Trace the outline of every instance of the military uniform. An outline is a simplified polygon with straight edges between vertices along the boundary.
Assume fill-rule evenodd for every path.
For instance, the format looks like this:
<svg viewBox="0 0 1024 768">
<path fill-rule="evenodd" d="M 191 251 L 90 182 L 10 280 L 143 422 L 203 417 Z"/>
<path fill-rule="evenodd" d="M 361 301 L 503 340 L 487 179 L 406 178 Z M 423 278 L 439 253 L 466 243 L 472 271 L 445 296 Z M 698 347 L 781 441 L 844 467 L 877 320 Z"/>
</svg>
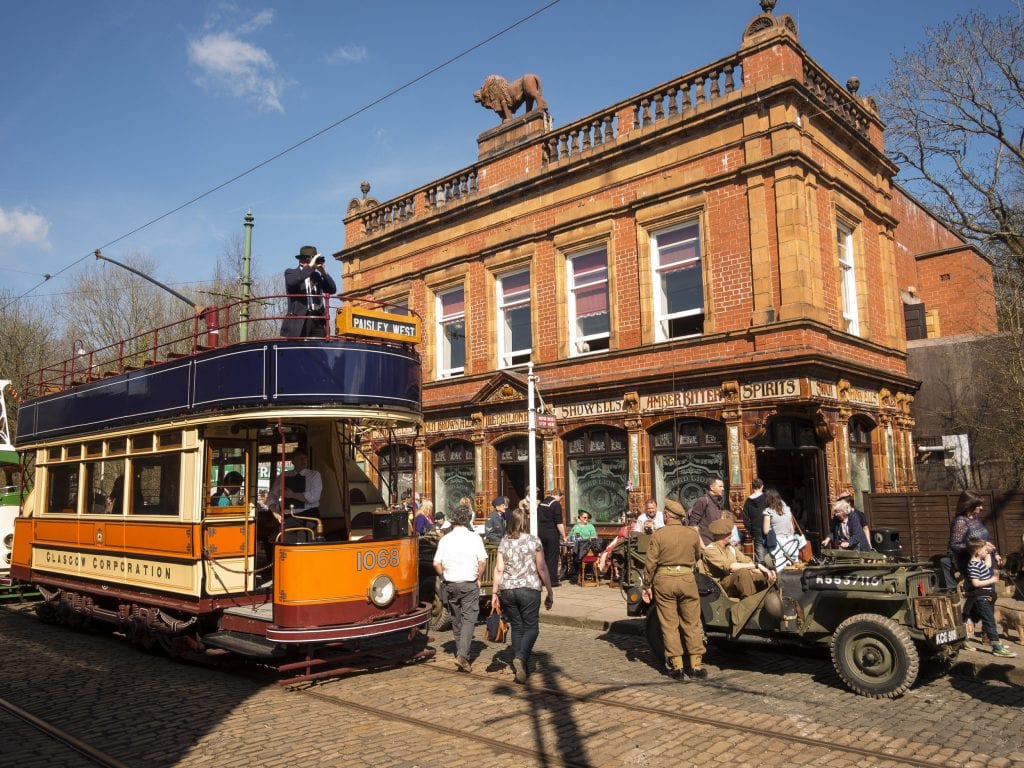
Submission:
<svg viewBox="0 0 1024 768">
<path fill-rule="evenodd" d="M 694 567 L 700 558 L 702 548 L 700 538 L 695 529 L 684 526 L 682 521 L 685 511 L 679 503 L 669 500 L 665 504 L 666 525 L 655 532 L 648 547 L 645 564 L 645 583 L 653 586 L 652 590 L 664 641 L 666 658 L 674 676 L 679 677 L 683 674 L 683 645 L 679 642 L 681 628 L 692 675 L 700 677 L 707 676 L 702 667 L 702 658 L 705 651 L 700 613 L 700 601 L 695 578 Z"/>
<path fill-rule="evenodd" d="M 763 573 L 753 567 L 744 569 L 733 570 L 731 566 L 735 563 L 755 565 L 753 561 L 726 539 L 716 540 L 703 550 L 703 558 L 710 575 L 718 580 L 728 595 L 739 598 L 745 598 L 767 588 L 769 582 Z"/>
</svg>

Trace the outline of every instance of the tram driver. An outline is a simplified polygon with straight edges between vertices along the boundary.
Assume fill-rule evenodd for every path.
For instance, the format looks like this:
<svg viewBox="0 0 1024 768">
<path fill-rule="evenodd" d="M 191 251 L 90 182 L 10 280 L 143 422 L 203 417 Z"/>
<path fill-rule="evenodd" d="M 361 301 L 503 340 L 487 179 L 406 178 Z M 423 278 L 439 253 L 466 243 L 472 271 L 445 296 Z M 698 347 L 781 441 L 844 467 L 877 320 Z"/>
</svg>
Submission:
<svg viewBox="0 0 1024 768">
<path fill-rule="evenodd" d="M 278 475 L 272 484 L 269 493 L 269 507 L 279 523 L 283 520 L 282 510 L 285 515 L 297 515 L 303 517 L 320 518 L 319 505 L 322 489 L 322 479 L 319 472 L 309 468 L 309 458 L 305 449 L 300 447 L 292 451 L 290 458 L 293 469 Z"/>
</svg>

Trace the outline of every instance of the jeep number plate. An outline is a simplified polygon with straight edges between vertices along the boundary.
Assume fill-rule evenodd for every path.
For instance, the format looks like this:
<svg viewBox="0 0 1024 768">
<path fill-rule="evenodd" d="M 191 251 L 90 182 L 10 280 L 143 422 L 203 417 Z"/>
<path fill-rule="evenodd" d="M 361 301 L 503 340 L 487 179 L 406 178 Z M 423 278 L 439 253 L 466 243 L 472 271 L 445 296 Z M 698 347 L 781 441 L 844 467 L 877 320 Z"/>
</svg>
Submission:
<svg viewBox="0 0 1024 768">
<path fill-rule="evenodd" d="M 946 644 L 954 642 L 958 639 L 958 633 L 956 629 L 949 629 L 947 630 L 941 630 L 937 632 L 934 637 L 934 641 L 938 645 Z"/>
</svg>

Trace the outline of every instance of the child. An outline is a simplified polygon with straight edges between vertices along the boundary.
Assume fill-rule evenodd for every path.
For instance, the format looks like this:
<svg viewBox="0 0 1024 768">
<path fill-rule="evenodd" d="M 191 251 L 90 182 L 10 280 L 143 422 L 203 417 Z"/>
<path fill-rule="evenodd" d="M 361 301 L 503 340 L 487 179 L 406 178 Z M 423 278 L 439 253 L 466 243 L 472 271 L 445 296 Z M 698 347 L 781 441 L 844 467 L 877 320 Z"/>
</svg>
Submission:
<svg viewBox="0 0 1024 768">
<path fill-rule="evenodd" d="M 994 586 L 999 580 L 993 573 L 992 560 L 993 544 L 977 537 L 969 537 L 968 542 L 971 558 L 968 563 L 968 578 L 972 588 L 968 593 L 968 600 L 972 602 L 974 610 L 981 620 L 983 629 L 991 644 L 993 655 L 1008 658 L 1015 658 L 1016 654 L 999 641 L 998 629 L 995 621 L 994 610 L 996 596 Z"/>
</svg>

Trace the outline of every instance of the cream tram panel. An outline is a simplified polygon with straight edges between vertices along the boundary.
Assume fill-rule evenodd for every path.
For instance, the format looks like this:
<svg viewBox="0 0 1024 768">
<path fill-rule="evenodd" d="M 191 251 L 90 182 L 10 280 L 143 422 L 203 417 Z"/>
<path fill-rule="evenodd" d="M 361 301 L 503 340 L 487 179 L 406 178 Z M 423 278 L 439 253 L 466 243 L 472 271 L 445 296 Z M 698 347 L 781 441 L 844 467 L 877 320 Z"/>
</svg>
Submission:
<svg viewBox="0 0 1024 768">
<path fill-rule="evenodd" d="M 199 595 L 200 562 L 171 562 L 141 557 L 125 556 L 108 553 L 73 551 L 37 546 L 33 548 L 32 565 L 33 570 L 99 580 L 120 585 L 134 587 L 147 587 L 163 591 L 193 595 Z"/>
</svg>

